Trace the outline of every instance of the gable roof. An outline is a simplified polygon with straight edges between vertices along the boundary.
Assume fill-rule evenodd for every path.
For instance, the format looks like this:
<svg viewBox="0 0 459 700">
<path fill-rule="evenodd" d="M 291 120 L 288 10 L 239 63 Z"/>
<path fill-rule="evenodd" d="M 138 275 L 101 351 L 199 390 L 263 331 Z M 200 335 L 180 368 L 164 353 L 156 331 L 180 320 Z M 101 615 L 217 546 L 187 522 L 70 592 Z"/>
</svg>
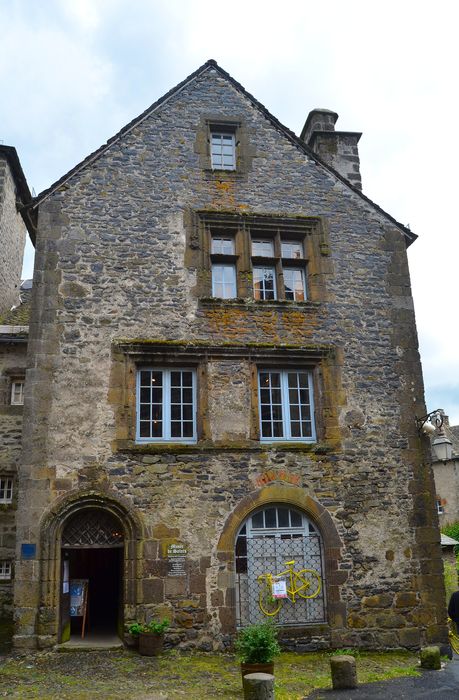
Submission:
<svg viewBox="0 0 459 700">
<path fill-rule="evenodd" d="M 331 173 L 368 204 L 403 232 L 408 247 L 417 237 L 410 229 L 399 222 L 350 183 L 346 178 L 325 162 L 307 146 L 305 142 L 284 125 L 275 117 L 239 83 L 214 60 L 210 59 L 124 127 L 103 145 L 83 160 L 35 198 L 30 206 L 34 209 L 74 175 L 87 166 L 91 164 L 101 156 L 113 145 L 159 108 L 165 104 L 174 96 L 178 94 L 194 80 L 209 70 L 215 70 L 258 109 L 272 124 L 282 134 L 311 159 Z"/>
<path fill-rule="evenodd" d="M 18 207 L 33 244 L 35 245 L 36 223 L 36 214 L 30 206 L 33 202 L 26 178 L 22 169 L 16 149 L 13 147 L 0 144 L 0 155 L 6 159 L 9 165 L 19 198 Z"/>
</svg>

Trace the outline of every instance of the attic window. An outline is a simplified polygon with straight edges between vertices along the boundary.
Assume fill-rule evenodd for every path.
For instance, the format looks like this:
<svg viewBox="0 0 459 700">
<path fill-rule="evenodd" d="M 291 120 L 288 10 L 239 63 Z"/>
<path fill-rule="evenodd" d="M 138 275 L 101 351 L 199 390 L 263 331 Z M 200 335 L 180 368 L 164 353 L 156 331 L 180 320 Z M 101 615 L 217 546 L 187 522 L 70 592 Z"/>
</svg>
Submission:
<svg viewBox="0 0 459 700">
<path fill-rule="evenodd" d="M 230 125 L 220 126 L 222 125 L 211 125 L 210 130 L 210 139 L 211 165 L 213 170 L 236 170 L 236 148 L 235 127 Z"/>
</svg>

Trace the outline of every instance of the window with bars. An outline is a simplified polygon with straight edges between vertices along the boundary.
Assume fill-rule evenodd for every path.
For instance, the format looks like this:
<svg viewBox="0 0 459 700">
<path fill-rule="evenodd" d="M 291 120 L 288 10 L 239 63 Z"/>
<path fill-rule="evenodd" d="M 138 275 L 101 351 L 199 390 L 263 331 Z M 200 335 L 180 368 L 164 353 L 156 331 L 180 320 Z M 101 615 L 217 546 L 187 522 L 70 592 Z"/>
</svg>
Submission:
<svg viewBox="0 0 459 700">
<path fill-rule="evenodd" d="M 137 371 L 137 441 L 142 442 L 168 441 L 173 442 L 186 442 L 190 443 L 196 441 L 196 373 L 194 369 L 161 369 L 145 368 Z"/>
<path fill-rule="evenodd" d="M 11 405 L 24 405 L 24 379 L 16 379 L 12 381 L 11 388 Z"/>
<path fill-rule="evenodd" d="M 312 372 L 305 370 L 275 370 L 267 369 L 259 371 L 259 401 L 260 435 L 261 441 L 293 441 L 314 442 L 316 438 L 314 419 Z"/>
<path fill-rule="evenodd" d="M 12 575 L 12 565 L 11 561 L 5 560 L 0 560 L 0 580 L 10 580 Z"/>
<path fill-rule="evenodd" d="M 317 528 L 301 511 L 287 505 L 270 504 L 254 512 L 242 525 L 237 536 L 235 546 L 236 612 L 238 626 L 267 621 L 260 607 L 260 581 L 258 577 L 269 573 L 273 575 L 284 570 L 286 561 L 294 559 L 294 569 L 298 571 L 304 568 L 312 569 L 318 573 L 322 580 L 322 591 L 316 598 L 308 600 L 297 598 L 294 605 L 291 600 L 286 600 L 281 611 L 274 619 L 277 625 L 295 625 L 322 622 L 326 619 L 326 605 L 322 538 Z"/>
<path fill-rule="evenodd" d="M 13 479 L 9 477 L 4 476 L 0 476 L 0 504 L 2 503 L 4 504 L 11 503 L 13 498 Z"/>
<path fill-rule="evenodd" d="M 236 166 L 236 143 L 234 130 L 227 129 L 227 130 L 217 127 L 211 127 L 210 139 L 211 159 L 211 163 L 212 169 L 223 170 L 235 170 Z"/>
</svg>

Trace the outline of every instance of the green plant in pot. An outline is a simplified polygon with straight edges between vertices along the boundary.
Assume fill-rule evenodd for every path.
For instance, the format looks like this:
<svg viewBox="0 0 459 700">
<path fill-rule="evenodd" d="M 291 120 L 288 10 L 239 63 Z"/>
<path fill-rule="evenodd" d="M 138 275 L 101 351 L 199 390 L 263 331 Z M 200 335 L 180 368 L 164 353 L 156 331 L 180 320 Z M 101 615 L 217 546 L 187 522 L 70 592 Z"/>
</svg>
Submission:
<svg viewBox="0 0 459 700">
<path fill-rule="evenodd" d="M 127 629 L 134 638 L 138 637 L 138 646 L 140 655 L 152 656 L 156 656 L 162 653 L 164 641 L 164 634 L 170 623 L 168 619 L 166 617 L 161 621 L 152 620 L 148 623 L 143 623 L 135 622 Z"/>
<path fill-rule="evenodd" d="M 249 673 L 262 672 L 273 674 L 274 666 L 274 658 L 280 654 L 280 647 L 277 639 L 278 635 L 277 630 L 273 623 L 268 622 L 258 624 L 250 625 L 241 630 L 238 635 L 235 642 L 235 650 L 237 655 L 241 662 L 241 671 L 243 677 Z"/>
</svg>

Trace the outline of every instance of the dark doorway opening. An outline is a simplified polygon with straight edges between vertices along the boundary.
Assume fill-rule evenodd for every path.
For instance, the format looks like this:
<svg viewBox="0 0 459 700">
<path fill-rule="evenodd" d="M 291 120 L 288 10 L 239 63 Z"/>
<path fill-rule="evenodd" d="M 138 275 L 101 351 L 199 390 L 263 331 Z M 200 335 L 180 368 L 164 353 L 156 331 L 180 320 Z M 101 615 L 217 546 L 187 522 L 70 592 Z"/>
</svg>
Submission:
<svg viewBox="0 0 459 700">
<path fill-rule="evenodd" d="M 89 641 L 123 635 L 123 578 L 124 556 L 124 535 L 122 523 L 111 513 L 103 509 L 95 508 L 83 508 L 69 518 L 62 535 L 60 624 L 60 642 L 79 639 Z"/>
<path fill-rule="evenodd" d="M 88 579 L 88 591 L 87 614 L 85 635 L 112 635 L 118 632 L 121 608 L 120 585 L 123 548 L 86 548 L 65 550 L 63 555 L 69 558 L 69 579 Z M 70 617 L 71 624 L 70 631 L 71 635 L 81 636 L 82 626 L 82 617 Z"/>
</svg>

